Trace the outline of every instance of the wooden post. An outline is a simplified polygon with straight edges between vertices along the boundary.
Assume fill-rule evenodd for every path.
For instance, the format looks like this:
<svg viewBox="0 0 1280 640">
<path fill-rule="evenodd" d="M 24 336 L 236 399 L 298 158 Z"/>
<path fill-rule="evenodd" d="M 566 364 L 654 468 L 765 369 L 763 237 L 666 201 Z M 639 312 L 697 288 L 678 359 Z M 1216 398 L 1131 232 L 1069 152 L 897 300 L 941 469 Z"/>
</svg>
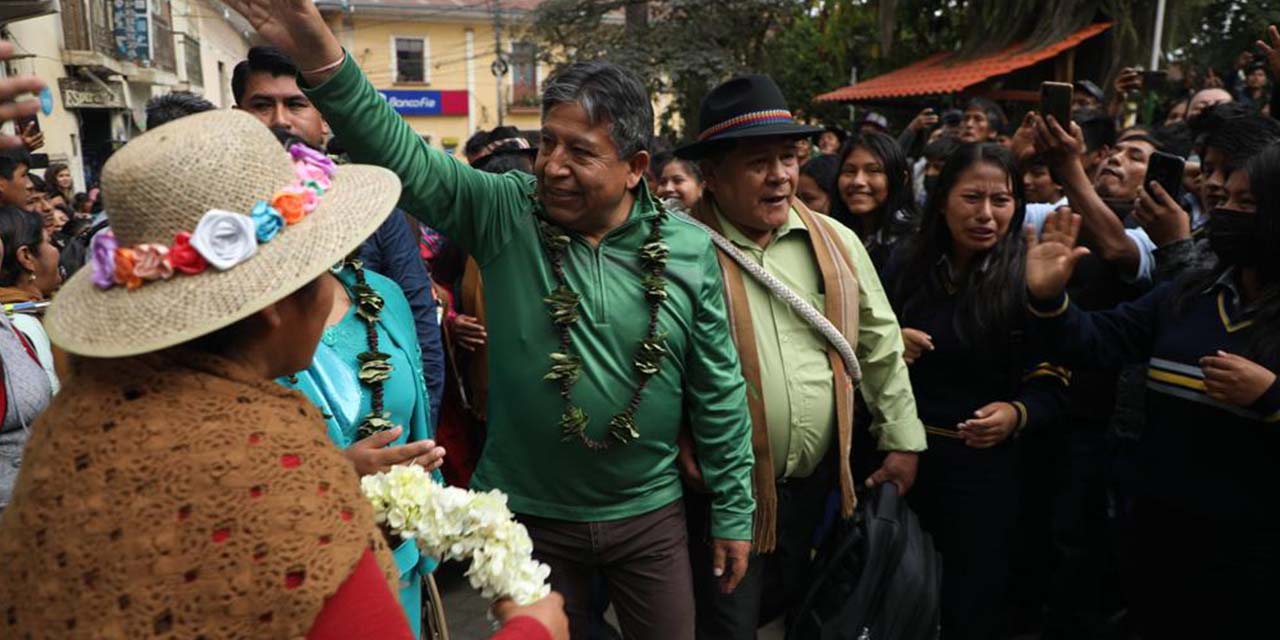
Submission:
<svg viewBox="0 0 1280 640">
<path fill-rule="evenodd" d="M 1058 82 L 1063 82 L 1070 83 L 1074 82 L 1074 74 L 1075 48 L 1073 47 L 1061 53 L 1055 57 L 1054 80 Z"/>
</svg>

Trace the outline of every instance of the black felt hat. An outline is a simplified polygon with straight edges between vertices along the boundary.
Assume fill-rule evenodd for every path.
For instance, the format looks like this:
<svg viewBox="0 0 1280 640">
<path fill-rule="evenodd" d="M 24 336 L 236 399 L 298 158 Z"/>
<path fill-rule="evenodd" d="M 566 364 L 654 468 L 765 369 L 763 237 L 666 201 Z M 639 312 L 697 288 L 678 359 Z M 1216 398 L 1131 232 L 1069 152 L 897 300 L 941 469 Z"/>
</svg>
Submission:
<svg viewBox="0 0 1280 640">
<path fill-rule="evenodd" d="M 699 133 L 697 141 L 676 150 L 675 155 L 683 159 L 698 160 L 720 141 L 776 136 L 791 136 L 799 138 L 822 132 L 823 128 L 797 123 L 788 109 L 783 94 L 773 80 L 764 75 L 747 75 L 734 78 L 715 87 L 701 102 L 699 116 Z"/>
</svg>

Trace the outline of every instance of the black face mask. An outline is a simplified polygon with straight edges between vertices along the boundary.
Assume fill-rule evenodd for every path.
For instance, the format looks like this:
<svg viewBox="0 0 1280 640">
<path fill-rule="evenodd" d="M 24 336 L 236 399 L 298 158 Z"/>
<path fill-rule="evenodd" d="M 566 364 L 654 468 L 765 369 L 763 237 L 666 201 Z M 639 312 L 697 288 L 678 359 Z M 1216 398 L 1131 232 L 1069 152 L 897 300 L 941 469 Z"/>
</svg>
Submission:
<svg viewBox="0 0 1280 640">
<path fill-rule="evenodd" d="M 926 175 L 924 177 L 923 184 L 926 195 L 932 195 L 938 186 L 940 175 Z"/>
<path fill-rule="evenodd" d="M 1207 225 L 1210 247 L 1223 263 L 1241 267 L 1254 267 L 1259 265 L 1265 254 L 1264 242 L 1258 222 L 1257 213 L 1219 207 L 1211 211 Z"/>
</svg>

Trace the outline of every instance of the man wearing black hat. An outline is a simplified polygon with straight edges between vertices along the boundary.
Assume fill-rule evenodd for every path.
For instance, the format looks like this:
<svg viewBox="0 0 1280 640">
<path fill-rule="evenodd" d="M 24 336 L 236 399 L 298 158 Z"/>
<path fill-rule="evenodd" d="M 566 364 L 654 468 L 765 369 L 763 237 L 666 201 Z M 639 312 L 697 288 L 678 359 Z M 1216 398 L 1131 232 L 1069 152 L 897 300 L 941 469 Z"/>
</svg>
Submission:
<svg viewBox="0 0 1280 640">
<path fill-rule="evenodd" d="M 799 168 L 793 140 L 823 130 L 795 123 L 776 84 L 764 75 L 737 77 L 713 89 L 701 105 L 698 141 L 675 151 L 680 157 L 700 162 L 707 185 L 693 216 L 732 242 L 740 251 L 811 303 L 855 346 L 863 377 L 861 391 L 876 416 L 871 428 L 886 455 L 882 465 L 866 483 L 894 482 L 904 494 L 915 480 L 916 453 L 925 447 L 924 429 L 916 414 L 898 325 L 866 251 L 853 232 L 826 216 L 813 213 L 795 196 Z M 694 563 L 699 637 L 716 639 L 753 638 L 758 624 L 784 612 L 805 587 L 792 579 L 807 567 L 812 531 L 820 524 L 827 496 L 839 486 L 842 516 L 852 516 L 855 503 L 850 457 L 854 390 L 843 362 L 815 328 L 744 271 L 738 263 L 719 252 L 731 324 L 748 387 L 759 391 L 748 395 L 756 464 L 753 475 L 757 506 L 753 528 L 753 553 L 745 579 L 732 595 L 717 590 L 709 572 Z M 696 529 L 698 520 L 707 518 L 698 497 L 690 495 L 691 555 L 706 554 L 705 533 Z M 680 460 L 690 488 L 699 488 L 700 469 L 688 451 Z"/>
</svg>

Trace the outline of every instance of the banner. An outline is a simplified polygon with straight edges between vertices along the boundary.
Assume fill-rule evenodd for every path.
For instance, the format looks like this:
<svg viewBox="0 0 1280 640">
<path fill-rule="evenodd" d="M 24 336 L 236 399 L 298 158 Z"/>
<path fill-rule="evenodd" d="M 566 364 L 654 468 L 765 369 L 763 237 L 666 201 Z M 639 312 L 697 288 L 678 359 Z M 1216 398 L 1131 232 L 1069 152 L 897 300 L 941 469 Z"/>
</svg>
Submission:
<svg viewBox="0 0 1280 640">
<path fill-rule="evenodd" d="M 406 116 L 447 116 L 468 114 L 468 92 L 463 90 L 379 90 L 377 91 L 397 113 Z"/>
<path fill-rule="evenodd" d="M 151 59 L 150 44 L 150 17 L 148 0 L 113 0 L 113 36 L 117 53 L 122 59 L 142 61 L 147 61 Z"/>
</svg>

